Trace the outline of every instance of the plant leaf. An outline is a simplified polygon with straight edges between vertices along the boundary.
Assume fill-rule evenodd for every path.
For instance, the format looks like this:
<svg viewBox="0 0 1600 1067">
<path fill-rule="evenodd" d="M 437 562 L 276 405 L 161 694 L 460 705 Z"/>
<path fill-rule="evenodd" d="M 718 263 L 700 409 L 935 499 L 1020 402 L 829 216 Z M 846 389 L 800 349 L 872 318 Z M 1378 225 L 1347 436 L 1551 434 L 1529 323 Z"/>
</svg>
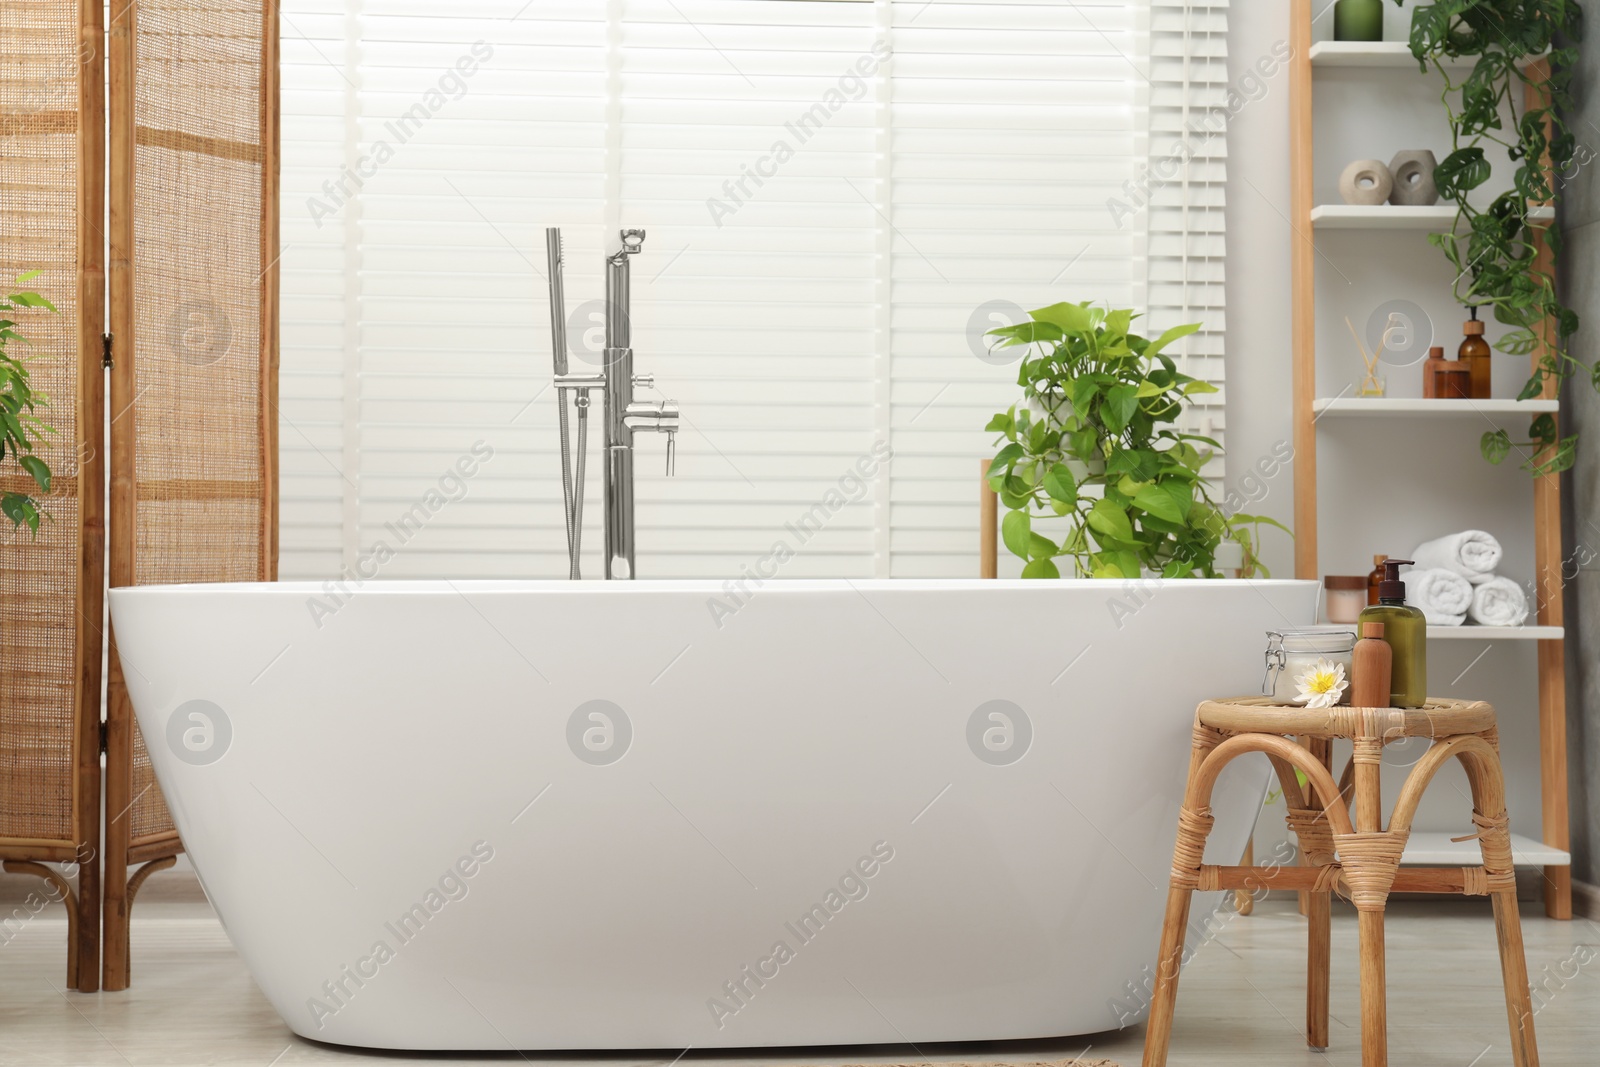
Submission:
<svg viewBox="0 0 1600 1067">
<path fill-rule="evenodd" d="M 36 538 L 40 519 L 39 513 L 31 498 L 25 495 L 16 493 L 7 493 L 0 497 L 0 513 L 12 521 L 14 528 L 26 524 Z"/>
<path fill-rule="evenodd" d="M 1030 555 L 1031 518 L 1027 511 L 1014 510 L 1007 513 L 1001 523 L 1002 538 L 1009 551 L 1019 558 L 1028 559 Z"/>
<path fill-rule="evenodd" d="M 1131 523 L 1125 510 L 1108 499 L 1100 499 L 1090 511 L 1088 517 L 1089 526 L 1098 534 L 1102 535 L 1102 545 L 1106 537 L 1124 543 L 1135 540 Z"/>
<path fill-rule="evenodd" d="M 1007 470 L 1026 455 L 1025 449 L 1018 443 L 1011 443 L 1002 448 L 991 463 L 989 470 L 991 478 L 998 472 Z"/>
<path fill-rule="evenodd" d="M 1170 328 L 1154 341 L 1149 344 L 1145 350 L 1144 355 L 1150 357 L 1161 351 L 1172 342 L 1195 333 L 1202 328 L 1202 323 L 1191 323 L 1177 326 Z"/>
<path fill-rule="evenodd" d="M 1076 480 L 1065 464 L 1057 463 L 1048 470 L 1043 479 L 1042 486 L 1051 498 L 1064 504 L 1071 505 L 1077 503 L 1078 493 Z"/>
<path fill-rule="evenodd" d="M 1087 304 L 1076 304 L 1063 302 L 1028 312 L 1034 320 L 1051 324 L 1061 329 L 1067 335 L 1081 335 L 1093 331 L 1094 320 Z"/>
<path fill-rule="evenodd" d="M 1061 577 L 1059 570 L 1052 560 L 1047 558 L 1038 558 L 1028 562 L 1022 570 L 1021 577 L 1025 579 L 1057 579 Z"/>
<path fill-rule="evenodd" d="M 1480 450 L 1484 458 L 1492 464 L 1498 465 L 1506 458 L 1512 448 L 1508 433 L 1503 429 L 1485 432 L 1480 441 Z"/>
<path fill-rule="evenodd" d="M 1491 167 L 1482 148 L 1477 146 L 1459 148 L 1450 154 L 1435 167 L 1434 180 L 1442 196 L 1448 199 L 1459 199 L 1488 180 L 1491 174 Z"/>
<path fill-rule="evenodd" d="M 48 494 L 51 490 L 51 471 L 47 464 L 37 456 L 29 455 L 24 455 L 18 458 L 19 464 L 30 474 L 44 493 Z"/>
<path fill-rule="evenodd" d="M 1132 384 L 1114 385 L 1106 391 L 1104 403 L 1101 410 L 1103 420 L 1108 430 L 1119 435 L 1127 428 L 1138 408 L 1137 386 Z"/>
<path fill-rule="evenodd" d="M 1164 521 L 1175 524 L 1181 523 L 1183 519 L 1183 512 L 1168 492 L 1160 485 L 1146 485 L 1134 495 L 1133 501 L 1136 506 Z"/>
</svg>

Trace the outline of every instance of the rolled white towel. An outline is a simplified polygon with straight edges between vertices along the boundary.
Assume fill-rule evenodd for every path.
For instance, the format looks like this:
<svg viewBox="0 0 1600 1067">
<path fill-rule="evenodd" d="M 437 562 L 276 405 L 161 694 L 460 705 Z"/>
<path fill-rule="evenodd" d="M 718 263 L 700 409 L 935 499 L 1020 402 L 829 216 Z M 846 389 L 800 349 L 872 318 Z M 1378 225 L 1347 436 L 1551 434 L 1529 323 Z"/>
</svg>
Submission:
<svg viewBox="0 0 1600 1067">
<path fill-rule="evenodd" d="M 1502 557 L 1502 546 L 1492 534 L 1479 530 L 1468 530 L 1423 543 L 1413 550 L 1411 557 L 1419 570 L 1441 568 L 1455 572 L 1476 585 L 1491 579 Z"/>
<path fill-rule="evenodd" d="M 1508 578 L 1494 576 L 1488 581 L 1475 587 L 1467 614 L 1473 623 L 1488 626 L 1519 626 L 1524 623 L 1529 613 L 1526 594 L 1520 586 Z"/>
<path fill-rule="evenodd" d="M 1473 601 L 1473 587 L 1464 577 L 1452 570 L 1440 568 L 1410 571 L 1403 576 L 1407 590 L 1407 603 L 1423 611 L 1430 625 L 1455 626 L 1463 625 Z"/>
</svg>

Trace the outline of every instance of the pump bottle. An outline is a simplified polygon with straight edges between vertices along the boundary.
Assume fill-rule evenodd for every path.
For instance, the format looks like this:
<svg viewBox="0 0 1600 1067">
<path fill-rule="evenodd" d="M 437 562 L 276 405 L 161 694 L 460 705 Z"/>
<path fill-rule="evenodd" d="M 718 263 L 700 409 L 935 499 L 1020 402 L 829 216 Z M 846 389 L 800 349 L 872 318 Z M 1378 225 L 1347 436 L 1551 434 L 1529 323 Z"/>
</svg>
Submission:
<svg viewBox="0 0 1600 1067">
<path fill-rule="evenodd" d="M 1383 562 L 1385 577 L 1378 589 L 1379 603 L 1362 610 L 1358 624 L 1384 623 L 1383 639 L 1393 651 L 1389 705 L 1398 708 L 1422 708 L 1427 701 L 1426 658 L 1426 619 L 1423 611 L 1405 604 L 1405 583 L 1400 579 L 1399 568 L 1413 561 L 1387 559 Z"/>
</svg>

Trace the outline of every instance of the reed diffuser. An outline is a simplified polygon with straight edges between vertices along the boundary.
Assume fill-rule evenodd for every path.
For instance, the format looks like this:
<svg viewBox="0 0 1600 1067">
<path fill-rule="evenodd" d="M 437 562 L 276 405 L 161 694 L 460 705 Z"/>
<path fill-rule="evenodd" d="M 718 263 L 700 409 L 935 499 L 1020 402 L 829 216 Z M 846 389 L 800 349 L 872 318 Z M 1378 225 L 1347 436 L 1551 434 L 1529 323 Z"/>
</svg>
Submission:
<svg viewBox="0 0 1600 1067">
<path fill-rule="evenodd" d="M 1377 367 L 1386 345 L 1388 333 L 1386 329 L 1376 351 L 1369 355 L 1365 345 L 1348 316 L 1345 321 L 1356 344 L 1365 366 L 1365 374 L 1357 391 L 1358 397 L 1384 397 L 1386 393 L 1386 380 L 1377 374 Z"/>
</svg>

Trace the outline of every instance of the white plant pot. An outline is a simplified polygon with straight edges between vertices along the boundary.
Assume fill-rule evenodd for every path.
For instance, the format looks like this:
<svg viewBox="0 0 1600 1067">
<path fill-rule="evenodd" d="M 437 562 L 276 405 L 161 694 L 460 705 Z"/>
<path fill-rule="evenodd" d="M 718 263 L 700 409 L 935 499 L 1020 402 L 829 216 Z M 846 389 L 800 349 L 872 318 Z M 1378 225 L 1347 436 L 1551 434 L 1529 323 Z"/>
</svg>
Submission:
<svg viewBox="0 0 1600 1067">
<path fill-rule="evenodd" d="M 1225 539 L 1219 543 L 1214 554 L 1214 567 L 1226 576 L 1237 578 L 1244 567 L 1244 556 L 1243 545 L 1236 541 Z"/>
</svg>

